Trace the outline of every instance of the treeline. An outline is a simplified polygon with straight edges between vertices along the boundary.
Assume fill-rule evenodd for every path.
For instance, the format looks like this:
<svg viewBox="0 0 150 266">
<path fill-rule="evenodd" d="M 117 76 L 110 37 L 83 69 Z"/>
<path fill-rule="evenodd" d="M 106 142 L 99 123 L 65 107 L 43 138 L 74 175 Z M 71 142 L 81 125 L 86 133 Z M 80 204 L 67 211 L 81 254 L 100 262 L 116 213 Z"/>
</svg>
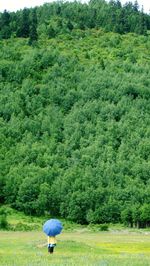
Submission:
<svg viewBox="0 0 150 266">
<path fill-rule="evenodd" d="M 52 38 L 59 34 L 68 33 L 74 29 L 78 29 L 82 30 L 96 28 L 96 29 L 103 28 L 106 32 L 111 31 L 116 32 L 122 34 L 132 32 L 139 34 L 146 35 L 148 30 L 150 30 L 150 17 L 148 14 L 144 14 L 143 10 L 139 10 L 138 2 L 136 0 L 135 3 L 128 2 L 122 6 L 120 0 L 113 0 L 109 1 L 109 3 L 104 0 L 92 0 L 87 4 L 83 4 L 79 2 L 63 2 L 59 1 L 48 4 L 44 4 L 43 6 L 29 9 L 26 8 L 22 10 L 15 12 L 9 12 L 5 10 L 4 12 L 0 14 L 0 39 L 7 39 L 13 36 L 27 38 L 29 38 L 29 44 L 31 44 L 38 39 L 38 37 L 45 35 Z"/>
<path fill-rule="evenodd" d="M 13 38 L 0 41 L 0 73 L 1 77 L 0 118 L 0 202 L 5 203 L 28 214 L 42 215 L 46 210 L 52 216 L 60 216 L 81 223 L 96 223 L 123 222 L 132 226 L 144 227 L 150 225 L 150 181 L 149 177 L 150 169 L 150 72 L 149 49 L 150 37 L 132 34 L 124 35 L 113 33 L 106 33 L 101 30 L 80 30 L 76 29 L 69 34 L 63 34 L 52 39 L 45 39 L 35 47 L 28 46 L 28 39 Z"/>
</svg>

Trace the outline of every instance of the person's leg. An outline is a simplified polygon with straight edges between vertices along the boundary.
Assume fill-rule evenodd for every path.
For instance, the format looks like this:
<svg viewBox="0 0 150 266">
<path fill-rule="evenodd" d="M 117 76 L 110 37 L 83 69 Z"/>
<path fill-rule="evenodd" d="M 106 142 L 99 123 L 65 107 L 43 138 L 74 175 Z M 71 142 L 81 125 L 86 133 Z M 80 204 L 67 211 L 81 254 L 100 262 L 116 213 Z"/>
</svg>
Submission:
<svg viewBox="0 0 150 266">
<path fill-rule="evenodd" d="M 52 254 L 54 250 L 54 249 L 53 245 L 51 248 L 50 246 L 50 251 L 48 251 Z"/>
</svg>

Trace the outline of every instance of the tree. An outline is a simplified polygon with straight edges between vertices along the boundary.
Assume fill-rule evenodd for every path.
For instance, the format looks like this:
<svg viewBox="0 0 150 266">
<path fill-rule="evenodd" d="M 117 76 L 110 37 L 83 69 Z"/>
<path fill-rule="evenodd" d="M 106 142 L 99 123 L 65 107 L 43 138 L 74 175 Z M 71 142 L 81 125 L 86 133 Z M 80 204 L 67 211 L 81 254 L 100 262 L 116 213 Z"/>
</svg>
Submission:
<svg viewBox="0 0 150 266">
<path fill-rule="evenodd" d="M 144 15 L 143 6 L 139 16 L 139 22 L 138 29 L 136 26 L 136 32 L 139 34 L 143 35 L 147 35 L 147 30 L 146 19 Z"/>
<path fill-rule="evenodd" d="M 133 7 L 135 12 L 138 12 L 139 8 L 139 5 L 137 0 L 134 2 L 134 6 Z"/>
<path fill-rule="evenodd" d="M 43 214 L 47 211 L 50 213 L 51 211 L 51 198 L 52 198 L 50 186 L 46 183 L 44 183 L 40 185 L 40 191 L 37 202 L 37 210 L 38 214 L 42 215 Z"/>
<path fill-rule="evenodd" d="M 11 18 L 10 13 L 6 10 L 5 9 L 0 18 L 0 37 L 4 39 L 6 39 L 10 38 L 11 34 L 10 24 Z"/>
<path fill-rule="evenodd" d="M 20 18 L 19 25 L 16 26 L 18 26 L 17 35 L 18 37 L 22 37 L 26 38 L 29 37 L 30 27 L 30 18 L 29 20 L 30 13 L 30 9 L 24 8 L 21 14 Z"/>
<path fill-rule="evenodd" d="M 38 214 L 37 201 L 39 193 L 40 186 L 38 182 L 37 181 L 37 177 L 35 177 L 31 179 L 28 177 L 26 177 L 23 181 L 19 188 L 19 190 L 17 200 L 17 205 L 18 209 L 23 210 L 27 215 L 31 215 Z"/>
<path fill-rule="evenodd" d="M 132 227 L 133 227 L 133 220 L 132 211 L 132 207 L 130 206 L 127 207 L 126 205 L 125 209 L 121 212 L 121 218 L 123 222 L 124 223 L 129 226 Z"/>
<path fill-rule="evenodd" d="M 144 203 L 143 206 L 142 205 L 140 209 L 141 213 L 140 215 L 141 221 L 141 227 L 149 227 L 150 225 L 150 204 L 148 203 Z"/>
<path fill-rule="evenodd" d="M 35 44 L 38 39 L 37 28 L 37 16 L 36 9 L 34 8 L 31 13 L 30 24 L 29 40 L 29 45 L 31 45 Z"/>
</svg>

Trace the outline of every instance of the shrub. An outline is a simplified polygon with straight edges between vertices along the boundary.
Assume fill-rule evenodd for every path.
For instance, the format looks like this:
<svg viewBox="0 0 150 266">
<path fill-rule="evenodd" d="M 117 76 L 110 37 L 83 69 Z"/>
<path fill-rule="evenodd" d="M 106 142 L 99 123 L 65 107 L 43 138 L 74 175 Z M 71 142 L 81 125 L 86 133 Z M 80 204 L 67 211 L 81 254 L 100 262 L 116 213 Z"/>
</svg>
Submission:
<svg viewBox="0 0 150 266">
<path fill-rule="evenodd" d="M 11 226 L 11 230 L 16 231 L 22 231 L 26 232 L 27 231 L 32 231 L 40 229 L 39 228 L 39 226 L 35 224 L 31 225 L 20 222 L 16 224 Z"/>
<path fill-rule="evenodd" d="M 108 231 L 108 229 L 109 229 L 107 224 L 101 224 L 100 226 L 100 230 L 103 231 Z"/>
<path fill-rule="evenodd" d="M 6 215 L 1 215 L 0 218 L 0 229 L 8 229 L 8 223 Z"/>
<path fill-rule="evenodd" d="M 88 226 L 88 230 L 89 229 L 95 232 L 104 231 L 108 231 L 109 229 L 108 225 L 106 224 L 89 224 Z"/>
</svg>

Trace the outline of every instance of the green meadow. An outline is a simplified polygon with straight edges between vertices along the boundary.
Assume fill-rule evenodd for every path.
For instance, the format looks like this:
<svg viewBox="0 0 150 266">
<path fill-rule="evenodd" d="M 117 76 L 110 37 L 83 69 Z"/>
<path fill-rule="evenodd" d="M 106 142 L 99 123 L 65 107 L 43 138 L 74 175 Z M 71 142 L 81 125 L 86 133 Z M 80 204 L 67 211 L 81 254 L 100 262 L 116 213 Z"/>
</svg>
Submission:
<svg viewBox="0 0 150 266">
<path fill-rule="evenodd" d="M 146 266 L 150 265 L 150 232 L 131 232 L 127 230 L 122 231 L 96 232 L 91 232 L 86 229 L 79 229 L 71 232 L 64 232 L 57 237 L 57 247 L 56 247 L 53 255 L 48 254 L 45 235 L 41 232 L 37 231 L 23 232 L 1 231 L 0 234 L 0 266 L 30 266 L 39 265 L 44 266 L 51 265 L 55 266 L 74 265 L 94 265 L 105 266 L 109 265 L 120 266 Z"/>
<path fill-rule="evenodd" d="M 42 231 L 42 226 L 46 220 L 50 218 L 49 216 L 38 217 L 34 216 L 28 216 L 22 213 L 7 207 L 8 213 L 7 218 L 8 226 L 7 230 L 0 230 L 0 266 L 39 266 L 37 265 L 45 266 L 49 265 L 58 266 L 84 265 L 107 266 L 131 266 L 146 266 L 150 265 L 150 232 L 149 228 L 143 229 L 128 228 L 120 224 L 108 224 L 108 231 L 100 231 L 101 229 L 100 225 L 81 225 L 62 219 L 61 220 L 63 224 L 63 233 L 57 236 L 57 245 L 52 255 L 48 254 L 47 249 L 47 237 Z"/>
</svg>

